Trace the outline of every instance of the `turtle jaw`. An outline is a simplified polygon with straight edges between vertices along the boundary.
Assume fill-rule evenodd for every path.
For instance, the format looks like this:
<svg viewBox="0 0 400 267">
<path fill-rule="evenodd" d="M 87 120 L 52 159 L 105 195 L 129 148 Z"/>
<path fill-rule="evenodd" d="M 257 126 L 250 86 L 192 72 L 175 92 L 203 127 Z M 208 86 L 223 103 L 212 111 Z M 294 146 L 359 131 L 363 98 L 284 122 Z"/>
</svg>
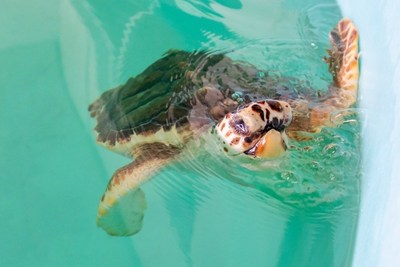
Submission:
<svg viewBox="0 0 400 267">
<path fill-rule="evenodd" d="M 244 152 L 246 155 L 253 156 L 257 158 L 272 159 L 277 158 L 283 155 L 286 151 L 288 147 L 288 139 L 285 131 L 278 131 L 274 129 L 271 129 L 261 137 L 259 141 L 255 145 L 255 146 L 248 150 Z"/>
<path fill-rule="evenodd" d="M 238 154 L 243 153 L 250 156 L 269 159 L 278 157 L 284 153 L 287 147 L 287 138 L 285 133 L 285 129 L 290 123 L 292 119 L 292 112 L 289 104 L 283 101 L 271 100 L 263 100 L 265 101 L 254 102 L 240 108 L 234 113 L 229 113 L 216 125 L 216 131 L 219 137 L 225 145 L 223 149 L 227 152 L 235 152 L 229 154 Z"/>
<path fill-rule="evenodd" d="M 232 133 L 228 136 L 222 132 L 217 129 L 217 133 L 222 140 L 224 144 L 224 150 L 231 155 L 245 154 L 252 157 L 266 159 L 274 159 L 279 157 L 283 155 L 286 151 L 288 147 L 288 140 L 285 130 L 279 131 L 275 129 L 270 129 L 262 135 L 259 133 L 254 134 L 253 138 L 248 136 L 244 137 L 237 134 Z"/>
</svg>

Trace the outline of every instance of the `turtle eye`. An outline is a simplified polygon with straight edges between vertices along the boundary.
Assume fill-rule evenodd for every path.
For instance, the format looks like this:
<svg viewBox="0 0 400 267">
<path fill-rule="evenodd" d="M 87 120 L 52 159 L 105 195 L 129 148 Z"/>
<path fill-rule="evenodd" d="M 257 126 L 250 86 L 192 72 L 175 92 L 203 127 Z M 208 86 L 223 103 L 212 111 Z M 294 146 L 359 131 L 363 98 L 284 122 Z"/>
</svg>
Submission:
<svg viewBox="0 0 400 267">
<path fill-rule="evenodd" d="M 248 129 L 246 125 L 243 120 L 243 119 L 239 118 L 241 119 L 235 119 L 233 122 L 234 125 L 233 125 L 236 132 L 240 134 L 246 134 L 248 133 Z"/>
</svg>

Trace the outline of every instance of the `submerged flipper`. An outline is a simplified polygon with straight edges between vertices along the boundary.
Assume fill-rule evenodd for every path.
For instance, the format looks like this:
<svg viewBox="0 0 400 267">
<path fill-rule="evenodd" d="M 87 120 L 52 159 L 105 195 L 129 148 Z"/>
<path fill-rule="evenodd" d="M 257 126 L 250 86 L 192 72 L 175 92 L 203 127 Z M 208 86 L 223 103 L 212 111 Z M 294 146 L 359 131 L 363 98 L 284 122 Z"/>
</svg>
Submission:
<svg viewBox="0 0 400 267">
<path fill-rule="evenodd" d="M 135 159 L 133 162 L 119 169 L 114 173 L 100 202 L 97 217 L 97 225 L 105 230 L 108 234 L 118 236 L 127 236 L 132 235 L 140 231 L 146 206 L 145 196 L 139 187 L 142 184 L 147 181 L 156 174 L 158 170 L 164 166 L 174 158 L 179 153 L 179 149 L 173 146 L 167 145 L 163 143 L 156 142 L 142 145 L 137 147 L 133 152 Z"/>
<path fill-rule="evenodd" d="M 330 41 L 332 46 L 332 50 L 328 50 L 329 58 L 324 59 L 329 64 L 329 69 L 333 76 L 333 83 L 330 89 L 330 95 L 323 103 L 318 105 L 311 109 L 310 116 L 310 125 L 313 132 L 318 132 L 322 126 L 334 126 L 332 116 L 335 112 L 339 112 L 352 106 L 357 100 L 357 95 L 359 74 L 358 33 L 354 24 L 348 19 L 342 19 L 334 29 L 330 32 Z"/>
</svg>

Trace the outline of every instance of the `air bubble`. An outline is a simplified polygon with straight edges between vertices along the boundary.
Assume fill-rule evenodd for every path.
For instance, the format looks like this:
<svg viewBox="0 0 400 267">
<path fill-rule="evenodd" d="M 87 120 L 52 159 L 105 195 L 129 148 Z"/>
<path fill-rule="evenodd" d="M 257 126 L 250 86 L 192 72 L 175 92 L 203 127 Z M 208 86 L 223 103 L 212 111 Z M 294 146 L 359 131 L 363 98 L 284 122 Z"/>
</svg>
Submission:
<svg viewBox="0 0 400 267">
<path fill-rule="evenodd" d="M 310 44 L 313 49 L 318 49 L 318 45 L 315 43 L 313 42 Z"/>
<path fill-rule="evenodd" d="M 294 173 L 292 172 L 288 171 L 286 172 L 282 172 L 280 175 L 280 176 L 282 179 L 292 183 L 297 183 L 298 181 Z"/>
<path fill-rule="evenodd" d="M 318 162 L 317 161 L 313 161 L 309 164 L 310 166 L 313 170 L 318 170 L 320 166 Z"/>
<path fill-rule="evenodd" d="M 330 155 L 337 153 L 338 149 L 338 145 L 336 144 L 329 144 L 325 146 L 323 150 L 324 152 L 324 154 L 332 154 Z"/>
<path fill-rule="evenodd" d="M 303 150 L 308 152 L 312 152 L 313 151 L 313 147 L 311 146 L 307 146 L 303 147 Z"/>
</svg>

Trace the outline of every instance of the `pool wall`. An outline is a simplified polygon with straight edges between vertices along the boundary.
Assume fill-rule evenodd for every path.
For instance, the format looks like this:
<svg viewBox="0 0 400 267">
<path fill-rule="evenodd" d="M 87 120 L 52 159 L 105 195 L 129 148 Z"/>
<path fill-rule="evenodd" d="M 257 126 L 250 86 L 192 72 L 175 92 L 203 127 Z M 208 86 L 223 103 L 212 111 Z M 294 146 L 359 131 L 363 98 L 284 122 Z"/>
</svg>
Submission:
<svg viewBox="0 0 400 267">
<path fill-rule="evenodd" d="M 400 18 L 397 13 L 400 8 L 400 2 L 396 0 L 381 1 L 347 0 L 339 0 L 344 16 L 353 19 L 359 29 L 361 53 L 360 104 L 363 116 L 363 167 L 361 207 L 355 252 L 352 265 L 356 267 L 373 266 L 399 266 L 400 258 L 400 196 L 398 192 L 400 187 L 400 158 L 398 154 L 400 150 L 400 101 L 399 97 L 400 79 Z"/>
</svg>

